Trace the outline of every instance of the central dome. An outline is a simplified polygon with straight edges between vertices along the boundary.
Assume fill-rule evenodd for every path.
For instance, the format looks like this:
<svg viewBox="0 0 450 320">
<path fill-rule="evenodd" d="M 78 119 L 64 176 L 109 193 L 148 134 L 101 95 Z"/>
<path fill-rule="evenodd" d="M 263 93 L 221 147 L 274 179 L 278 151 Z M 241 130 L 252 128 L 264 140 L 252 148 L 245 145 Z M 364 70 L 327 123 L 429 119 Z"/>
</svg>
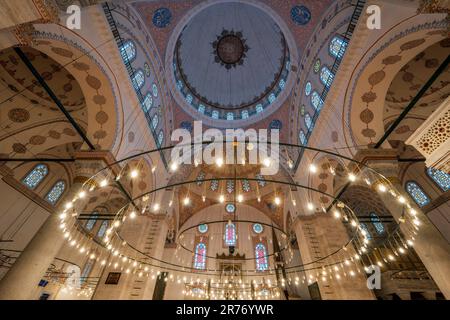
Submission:
<svg viewBox="0 0 450 320">
<path fill-rule="evenodd" d="M 246 119 L 262 110 L 274 102 L 279 94 L 284 88 L 289 71 L 289 50 L 283 33 L 278 25 L 271 16 L 261 9 L 253 5 L 242 3 L 226 2 L 207 7 L 192 17 L 183 29 L 176 42 L 173 65 L 175 78 L 178 90 L 182 93 L 185 101 L 201 113 L 209 116 L 214 119 L 223 119 L 227 120 Z"/>
</svg>

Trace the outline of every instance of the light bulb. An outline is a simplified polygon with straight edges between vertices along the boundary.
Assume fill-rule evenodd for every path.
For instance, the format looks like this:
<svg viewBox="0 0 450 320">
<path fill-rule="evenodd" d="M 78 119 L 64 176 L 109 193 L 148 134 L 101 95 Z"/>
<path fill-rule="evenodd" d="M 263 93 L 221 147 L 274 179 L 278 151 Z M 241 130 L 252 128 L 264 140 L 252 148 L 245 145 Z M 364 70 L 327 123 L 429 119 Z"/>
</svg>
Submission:
<svg viewBox="0 0 450 320">
<path fill-rule="evenodd" d="M 137 218 L 136 217 L 136 212 L 134 211 L 132 211 L 129 216 L 131 219 Z"/>
<path fill-rule="evenodd" d="M 335 210 L 334 213 L 334 217 L 336 218 L 340 218 L 341 215 L 339 211 Z"/>
<path fill-rule="evenodd" d="M 271 165 L 271 161 L 270 158 L 265 158 L 263 161 L 263 163 L 265 167 L 269 167 Z"/>
<path fill-rule="evenodd" d="M 219 197 L 219 201 L 220 203 L 224 203 L 225 199 L 224 195 L 220 195 Z"/>
<path fill-rule="evenodd" d="M 399 202 L 403 204 L 407 201 L 406 200 L 403 196 L 399 196 L 398 199 Z"/>
<path fill-rule="evenodd" d="M 101 188 L 102 187 L 106 187 L 108 184 L 108 183 L 107 179 L 103 179 L 100 183 Z"/>
<path fill-rule="evenodd" d="M 114 227 L 116 227 L 116 228 L 120 226 L 120 221 L 115 221 L 114 223 Z"/>
<path fill-rule="evenodd" d="M 190 201 L 190 198 L 189 197 L 185 197 L 183 201 L 184 205 L 189 205 Z"/>
<path fill-rule="evenodd" d="M 72 202 L 68 202 L 67 204 L 66 202 L 65 208 L 68 209 L 72 208 L 73 205 Z"/>
<path fill-rule="evenodd" d="M 281 199 L 279 197 L 275 197 L 274 201 L 276 205 L 280 205 L 281 203 Z"/>
<path fill-rule="evenodd" d="M 386 192 L 387 190 L 386 186 L 382 184 L 381 183 L 378 187 L 378 190 L 381 192 Z"/>
<path fill-rule="evenodd" d="M 135 178 L 138 177 L 139 173 L 138 174 L 138 170 L 134 169 L 136 170 L 132 170 L 130 174 L 131 178 Z"/>
<path fill-rule="evenodd" d="M 310 172 L 312 173 L 316 173 L 317 171 L 317 167 L 313 164 L 312 163 L 309 167 Z"/>
<path fill-rule="evenodd" d="M 173 172 L 175 172 L 178 168 L 178 164 L 175 162 L 173 162 L 170 167 Z"/>
<path fill-rule="evenodd" d="M 160 209 L 160 205 L 157 203 L 156 202 L 153 206 L 153 211 L 156 212 Z"/>
<path fill-rule="evenodd" d="M 348 177 L 351 182 L 357 181 L 356 180 L 356 176 L 352 173 L 350 173 Z"/>
<path fill-rule="evenodd" d="M 314 205 L 312 203 L 308 203 L 307 206 L 307 207 L 310 211 L 314 210 Z"/>
<path fill-rule="evenodd" d="M 222 158 L 218 158 L 216 161 L 216 165 L 219 167 L 221 167 L 223 164 L 223 159 Z"/>
<path fill-rule="evenodd" d="M 243 200 L 243 195 L 241 194 L 240 193 L 237 197 L 238 202 L 242 202 Z"/>
<path fill-rule="evenodd" d="M 86 192 L 85 191 L 81 191 L 80 193 L 79 191 L 78 197 L 81 199 L 85 197 L 86 196 Z"/>
</svg>

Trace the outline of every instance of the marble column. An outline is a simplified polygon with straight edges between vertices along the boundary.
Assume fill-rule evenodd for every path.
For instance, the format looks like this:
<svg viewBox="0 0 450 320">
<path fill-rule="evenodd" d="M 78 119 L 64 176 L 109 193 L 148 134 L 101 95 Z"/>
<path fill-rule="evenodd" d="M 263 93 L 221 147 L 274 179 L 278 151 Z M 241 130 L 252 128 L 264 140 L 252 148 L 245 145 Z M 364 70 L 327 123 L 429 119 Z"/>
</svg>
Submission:
<svg viewBox="0 0 450 320">
<path fill-rule="evenodd" d="M 23 300 L 30 299 L 37 287 L 39 282 L 45 274 L 48 268 L 53 261 L 64 241 L 61 230 L 59 227 L 60 223 L 59 213 L 62 212 L 67 201 L 71 201 L 74 195 L 78 193 L 83 183 L 79 182 L 73 184 L 68 192 L 60 202 L 54 213 L 51 214 L 34 236 L 8 272 L 0 282 L 0 300 Z"/>
<path fill-rule="evenodd" d="M 389 159 L 383 160 L 383 154 L 386 155 L 387 150 L 363 150 L 356 158 L 364 158 L 369 166 L 386 177 L 391 182 L 395 189 L 407 199 L 409 204 L 417 211 L 417 217 L 421 222 L 420 228 L 414 242 L 414 248 L 429 273 L 445 297 L 450 300 L 450 278 L 448 275 L 450 268 L 450 245 L 428 218 L 415 204 L 406 193 L 399 179 L 399 171 L 397 159 Z M 375 181 L 373 187 L 378 193 L 381 199 L 396 221 L 398 223 L 403 211 L 403 205 L 388 192 L 380 192 L 377 185 L 383 181 Z M 404 230 L 404 224 L 400 227 Z"/>
</svg>

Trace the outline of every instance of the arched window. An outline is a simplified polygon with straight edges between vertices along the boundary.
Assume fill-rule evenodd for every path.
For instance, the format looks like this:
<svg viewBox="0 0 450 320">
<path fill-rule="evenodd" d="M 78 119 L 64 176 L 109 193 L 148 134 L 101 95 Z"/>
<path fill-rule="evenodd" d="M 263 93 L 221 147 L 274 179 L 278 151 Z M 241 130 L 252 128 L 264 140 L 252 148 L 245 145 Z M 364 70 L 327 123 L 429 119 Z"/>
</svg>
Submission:
<svg viewBox="0 0 450 320">
<path fill-rule="evenodd" d="M 418 207 L 422 207 L 430 203 L 430 199 L 423 190 L 417 183 L 413 181 L 410 181 L 406 183 L 406 190 L 414 201 L 420 206 Z"/>
<path fill-rule="evenodd" d="M 153 99 L 151 94 L 149 93 L 147 93 L 145 97 L 143 102 L 143 106 L 144 112 L 148 112 L 152 106 L 153 102 Z"/>
<path fill-rule="evenodd" d="M 385 232 L 384 226 L 383 225 L 380 219 L 376 213 L 372 212 L 370 214 L 370 220 L 372 224 L 376 230 L 378 234 L 381 234 Z"/>
<path fill-rule="evenodd" d="M 305 86 L 305 95 L 308 96 L 310 95 L 312 90 L 312 86 L 311 82 L 307 82 Z"/>
<path fill-rule="evenodd" d="M 151 125 L 154 130 L 157 128 L 159 122 L 159 118 L 157 114 L 154 114 L 151 120 Z"/>
<path fill-rule="evenodd" d="M 299 134 L 299 138 L 300 142 L 302 145 L 306 145 L 306 136 L 303 130 L 300 130 Z"/>
<path fill-rule="evenodd" d="M 97 237 L 99 238 L 103 238 L 105 234 L 108 227 L 108 221 L 104 220 L 106 221 L 103 221 L 97 233 Z"/>
<path fill-rule="evenodd" d="M 217 191 L 219 186 L 219 181 L 217 180 L 211 180 L 210 187 L 211 190 L 213 191 Z"/>
<path fill-rule="evenodd" d="M 432 168 L 428 168 L 427 171 L 428 176 L 441 188 L 444 192 L 449 190 L 450 188 L 450 174 L 448 174 L 442 171 L 435 169 Z"/>
<path fill-rule="evenodd" d="M 194 268 L 200 270 L 204 270 L 206 267 L 206 245 L 203 243 L 198 243 L 195 249 L 194 264 Z"/>
<path fill-rule="evenodd" d="M 304 118 L 305 120 L 305 124 L 308 130 L 311 130 L 312 128 L 312 121 L 311 117 L 309 113 L 306 113 Z"/>
<path fill-rule="evenodd" d="M 48 167 L 44 164 L 38 164 L 32 169 L 22 181 L 27 187 L 31 189 L 35 189 L 42 181 L 47 175 L 48 173 Z"/>
<path fill-rule="evenodd" d="M 86 282 L 89 276 L 94 265 L 94 261 L 93 259 L 89 259 L 86 263 L 80 276 L 80 283 L 82 284 Z"/>
<path fill-rule="evenodd" d="M 227 180 L 226 185 L 226 189 L 229 194 L 233 193 L 234 191 L 235 186 L 234 181 L 235 180 Z"/>
<path fill-rule="evenodd" d="M 323 84 L 324 84 L 328 89 L 333 81 L 334 77 L 334 75 L 333 74 L 327 66 L 323 66 L 320 73 L 320 79 Z"/>
<path fill-rule="evenodd" d="M 157 142 L 159 147 L 161 147 L 163 145 L 164 139 L 164 134 L 162 130 L 160 130 L 157 137 Z"/>
<path fill-rule="evenodd" d="M 266 182 L 264 176 L 259 173 L 254 175 L 257 180 L 257 182 L 260 187 L 264 187 L 266 184 Z"/>
<path fill-rule="evenodd" d="M 62 195 L 65 189 L 65 182 L 61 180 L 57 182 L 56 182 L 52 188 L 48 193 L 45 198 L 47 201 L 53 205 L 55 205 Z"/>
<path fill-rule="evenodd" d="M 361 229 L 365 231 L 366 237 L 369 241 L 370 239 L 371 241 L 372 237 L 368 228 L 366 224 L 364 223 L 360 223 L 360 225 Z"/>
<path fill-rule="evenodd" d="M 225 232 L 224 237 L 225 245 L 228 246 L 235 246 L 236 244 L 236 227 L 234 223 L 227 223 L 225 226 Z"/>
<path fill-rule="evenodd" d="M 329 52 L 331 56 L 341 59 L 343 56 L 345 52 L 346 48 L 348 44 L 347 43 L 343 38 L 339 36 L 334 36 L 330 42 L 329 47 Z"/>
<path fill-rule="evenodd" d="M 120 51 L 123 59 L 126 61 L 128 60 L 130 62 L 134 60 L 136 56 L 136 47 L 133 41 L 132 40 L 128 40 L 123 43 L 123 44 Z"/>
<path fill-rule="evenodd" d="M 133 85 L 136 90 L 138 90 L 142 88 L 145 82 L 145 76 L 143 71 L 141 70 L 139 70 L 135 72 L 133 80 Z"/>
<path fill-rule="evenodd" d="M 242 189 L 244 192 L 248 192 L 252 189 L 251 188 L 249 181 L 246 179 L 245 179 L 241 181 L 242 185 Z"/>
<path fill-rule="evenodd" d="M 158 88 L 156 84 L 154 82 L 152 85 L 152 92 L 154 97 L 156 98 L 158 95 Z"/>
<path fill-rule="evenodd" d="M 314 91 L 311 96 L 311 103 L 313 107 L 317 110 L 319 110 L 321 109 L 323 105 L 323 101 L 317 91 Z"/>
<path fill-rule="evenodd" d="M 90 219 L 86 222 L 85 228 L 90 231 L 91 230 L 93 229 L 97 221 L 98 216 L 98 212 L 93 212 Z"/>
<path fill-rule="evenodd" d="M 262 243 L 258 243 L 255 248 L 256 269 L 256 270 L 260 271 L 264 271 L 268 269 L 268 263 L 267 250 L 264 244 Z"/>
</svg>

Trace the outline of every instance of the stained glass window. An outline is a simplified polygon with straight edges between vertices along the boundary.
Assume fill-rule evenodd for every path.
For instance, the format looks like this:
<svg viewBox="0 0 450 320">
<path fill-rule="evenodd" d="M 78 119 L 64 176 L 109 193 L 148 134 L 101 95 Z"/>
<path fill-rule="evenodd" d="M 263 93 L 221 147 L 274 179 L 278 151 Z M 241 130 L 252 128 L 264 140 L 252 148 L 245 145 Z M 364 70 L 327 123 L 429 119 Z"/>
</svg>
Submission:
<svg viewBox="0 0 450 320">
<path fill-rule="evenodd" d="M 314 91 L 311 96 L 311 103 L 313 107 L 317 110 L 319 110 L 321 109 L 323 105 L 323 101 L 317 91 Z"/>
<path fill-rule="evenodd" d="M 155 129 L 157 128 L 159 122 L 159 118 L 157 114 L 154 114 L 151 121 L 152 128 Z"/>
<path fill-rule="evenodd" d="M 198 226 L 198 231 L 203 234 L 204 232 L 205 234 L 208 230 L 208 225 L 206 224 L 202 224 Z"/>
<path fill-rule="evenodd" d="M 139 70 L 135 72 L 133 80 L 133 85 L 136 90 L 138 90 L 142 88 L 145 82 L 145 76 L 143 71 L 141 70 Z"/>
<path fill-rule="evenodd" d="M 22 181 L 27 187 L 34 190 L 47 175 L 48 173 L 48 168 L 46 165 L 42 164 L 38 164 L 32 169 Z"/>
<path fill-rule="evenodd" d="M 60 198 L 63 193 L 65 189 L 65 182 L 61 180 L 57 182 L 56 182 L 52 188 L 48 193 L 45 198 L 47 201 L 53 205 L 55 205 Z"/>
<path fill-rule="evenodd" d="M 254 224 L 253 225 L 253 231 L 258 234 L 262 233 L 263 231 L 263 226 L 261 224 L 257 223 L 256 223 Z"/>
<path fill-rule="evenodd" d="M 148 112 L 152 106 L 153 102 L 153 99 L 150 93 L 147 93 L 144 99 L 143 104 L 144 112 Z"/>
<path fill-rule="evenodd" d="M 327 87 L 330 87 L 331 83 L 333 82 L 334 76 L 333 74 L 327 66 L 323 66 L 320 73 L 320 79 L 323 84 Z"/>
<path fill-rule="evenodd" d="M 369 240 L 373 239 L 372 238 L 372 237 L 366 224 L 364 223 L 360 223 L 360 225 L 361 229 L 365 231 L 366 237 Z"/>
<path fill-rule="evenodd" d="M 186 101 L 190 104 L 192 103 L 193 99 L 192 95 L 188 94 L 186 97 Z"/>
<path fill-rule="evenodd" d="M 86 223 L 85 228 L 90 231 L 91 230 L 93 229 L 96 223 L 98 216 L 98 212 L 93 212 L 91 216 L 92 216 Z"/>
<path fill-rule="evenodd" d="M 448 191 L 450 188 L 450 174 L 448 174 L 440 170 L 435 169 L 431 168 L 427 168 L 427 173 L 432 180 L 444 191 Z"/>
<path fill-rule="evenodd" d="M 317 73 L 318 73 L 320 69 L 321 63 L 320 59 L 317 59 L 314 65 L 314 72 Z"/>
<path fill-rule="evenodd" d="M 217 110 L 213 110 L 211 116 L 213 119 L 218 119 L 219 117 L 219 112 Z"/>
<path fill-rule="evenodd" d="M 235 209 L 235 205 L 231 203 L 230 203 L 226 205 L 225 210 L 229 213 L 234 213 L 236 208 Z"/>
<path fill-rule="evenodd" d="M 104 220 L 106 221 L 103 221 L 97 233 L 97 237 L 102 239 L 105 234 L 108 227 L 108 221 Z"/>
<path fill-rule="evenodd" d="M 414 201 L 421 207 L 422 207 L 430 203 L 430 199 L 423 190 L 417 183 L 413 181 L 410 181 L 406 183 L 406 190 Z"/>
<path fill-rule="evenodd" d="M 81 284 L 85 283 L 88 279 L 90 273 L 94 265 L 94 261 L 93 259 L 89 259 L 86 263 L 80 276 L 80 282 Z"/>
<path fill-rule="evenodd" d="M 224 237 L 225 245 L 230 246 L 235 246 L 236 244 L 236 228 L 235 224 L 230 222 L 225 225 L 225 232 Z"/>
<path fill-rule="evenodd" d="M 300 114 L 303 118 L 305 114 L 305 105 L 303 104 L 300 108 Z"/>
<path fill-rule="evenodd" d="M 198 110 L 199 112 L 204 114 L 205 110 L 205 106 L 201 104 L 198 106 Z"/>
<path fill-rule="evenodd" d="M 274 93 L 271 93 L 268 98 L 269 102 L 269 103 L 273 103 L 275 101 L 276 97 Z"/>
<path fill-rule="evenodd" d="M 217 180 L 212 180 L 210 184 L 210 189 L 213 191 L 217 191 L 219 186 L 219 181 Z"/>
<path fill-rule="evenodd" d="M 380 219 L 376 213 L 372 212 L 370 214 L 370 219 L 372 224 L 375 228 L 378 234 L 380 234 L 384 233 L 385 230 L 383 225 Z"/>
<path fill-rule="evenodd" d="M 302 145 L 306 145 L 306 136 L 303 130 L 300 130 L 299 134 L 299 138 L 300 142 Z"/>
<path fill-rule="evenodd" d="M 312 90 L 312 86 L 311 82 L 307 82 L 305 86 L 305 92 L 306 96 L 309 96 L 310 95 Z"/>
<path fill-rule="evenodd" d="M 157 139 L 158 147 L 161 147 L 163 145 L 164 139 L 164 135 L 163 130 L 160 130 L 158 134 Z"/>
<path fill-rule="evenodd" d="M 242 185 L 242 190 L 245 192 L 249 192 L 251 189 L 250 184 L 248 180 L 245 179 L 241 181 Z"/>
<path fill-rule="evenodd" d="M 227 180 L 226 187 L 227 192 L 231 194 L 232 193 L 234 192 L 234 181 L 232 180 Z"/>
<path fill-rule="evenodd" d="M 306 113 L 304 118 L 305 120 L 305 124 L 308 130 L 311 130 L 312 128 L 312 120 L 310 115 L 308 114 L 310 113 Z"/>
<path fill-rule="evenodd" d="M 152 85 L 152 92 L 154 97 L 157 97 L 158 95 L 158 88 L 156 84 L 154 82 Z"/>
<path fill-rule="evenodd" d="M 227 120 L 234 120 L 234 113 L 230 112 L 228 112 L 226 118 L 227 116 Z"/>
<path fill-rule="evenodd" d="M 262 104 L 258 104 L 257 106 L 256 104 L 256 111 L 257 113 L 261 113 L 263 111 L 263 107 Z"/>
<path fill-rule="evenodd" d="M 280 89 L 284 89 L 286 84 L 285 80 L 283 79 L 281 79 L 279 83 L 279 87 Z"/>
<path fill-rule="evenodd" d="M 258 184 L 262 187 L 264 187 L 266 184 L 266 182 L 264 178 L 261 174 L 257 174 L 256 173 L 255 178 L 258 179 Z"/>
<path fill-rule="evenodd" d="M 255 248 L 256 269 L 256 270 L 260 271 L 264 271 L 268 269 L 268 263 L 267 250 L 264 244 L 262 243 L 258 243 Z"/>
<path fill-rule="evenodd" d="M 136 55 L 136 48 L 134 43 L 132 40 L 128 40 L 123 43 L 123 44 L 120 51 L 123 59 L 126 61 L 127 60 L 130 62 L 135 59 Z"/>
<path fill-rule="evenodd" d="M 345 52 L 347 45 L 347 43 L 342 37 L 336 36 L 330 41 L 329 48 L 329 52 L 333 57 L 338 58 L 342 58 Z"/>
<path fill-rule="evenodd" d="M 194 264 L 194 268 L 200 270 L 204 270 L 206 267 L 206 245 L 203 243 L 198 243 L 195 249 Z"/>
<path fill-rule="evenodd" d="M 247 119 L 249 117 L 249 113 L 248 110 L 243 110 L 241 113 L 241 118 L 243 119 Z"/>
</svg>

